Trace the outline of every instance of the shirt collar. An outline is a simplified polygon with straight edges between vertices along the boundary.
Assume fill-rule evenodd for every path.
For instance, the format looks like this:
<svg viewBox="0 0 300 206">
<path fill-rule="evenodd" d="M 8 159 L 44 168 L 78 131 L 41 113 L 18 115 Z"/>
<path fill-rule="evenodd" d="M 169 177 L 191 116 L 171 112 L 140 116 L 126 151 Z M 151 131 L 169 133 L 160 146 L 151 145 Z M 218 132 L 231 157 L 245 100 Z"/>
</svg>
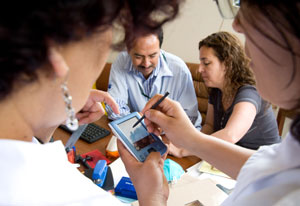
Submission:
<svg viewBox="0 0 300 206">
<path fill-rule="evenodd" d="M 167 63 L 166 52 L 162 50 L 161 49 L 160 56 L 160 76 L 173 76 L 173 72 L 170 70 L 168 62 Z"/>
</svg>

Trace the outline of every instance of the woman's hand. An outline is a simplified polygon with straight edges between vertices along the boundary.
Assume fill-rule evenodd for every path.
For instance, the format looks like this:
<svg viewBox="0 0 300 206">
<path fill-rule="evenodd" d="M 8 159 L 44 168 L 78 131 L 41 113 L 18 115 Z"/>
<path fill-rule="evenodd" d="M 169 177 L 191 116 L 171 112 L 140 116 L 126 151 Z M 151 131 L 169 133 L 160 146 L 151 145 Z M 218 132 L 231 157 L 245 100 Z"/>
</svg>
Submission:
<svg viewBox="0 0 300 206">
<path fill-rule="evenodd" d="M 78 117 L 79 123 L 80 125 L 90 123 L 96 121 L 102 117 L 105 113 L 105 111 L 101 104 L 101 102 L 105 102 L 107 104 L 111 107 L 114 113 L 119 114 L 118 106 L 115 101 L 109 94 L 109 93 L 102 91 L 93 89 L 91 91 L 87 101 L 85 105 L 81 110 L 81 111 L 76 114 L 77 119 Z"/>
<path fill-rule="evenodd" d="M 156 109 L 150 109 L 152 105 L 156 103 L 163 95 L 156 95 L 151 99 L 149 101 L 145 107 L 142 111 L 146 116 L 145 121 L 148 131 L 159 135 L 161 130 L 165 132 L 166 137 L 176 146 L 185 148 L 187 142 L 191 141 L 190 137 L 195 136 L 194 134 L 198 132 L 184 111 L 179 103 L 168 98 L 164 99 L 159 105 Z"/>
<path fill-rule="evenodd" d="M 137 194 L 140 205 L 153 205 L 157 206 L 166 205 L 169 194 L 169 190 L 167 181 L 164 175 L 163 169 L 164 159 L 166 157 L 167 153 L 162 158 L 159 152 L 151 152 L 145 161 L 146 162 L 140 162 L 135 159 L 118 139 L 117 143 L 120 156 L 133 183 Z"/>
</svg>

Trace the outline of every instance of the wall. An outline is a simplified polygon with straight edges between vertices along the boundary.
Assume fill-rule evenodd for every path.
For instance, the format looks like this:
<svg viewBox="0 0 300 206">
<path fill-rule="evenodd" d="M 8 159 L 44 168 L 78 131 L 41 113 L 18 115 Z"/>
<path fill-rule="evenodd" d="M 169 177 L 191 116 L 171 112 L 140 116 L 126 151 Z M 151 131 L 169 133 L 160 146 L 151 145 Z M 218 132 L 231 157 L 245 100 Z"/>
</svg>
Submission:
<svg viewBox="0 0 300 206">
<path fill-rule="evenodd" d="M 231 32 L 235 34 L 244 42 L 243 36 L 233 31 L 231 24 L 232 24 L 232 20 L 224 20 L 222 25 L 222 20 L 215 2 L 212 0 L 186 0 L 186 2 L 184 3 L 179 15 L 173 22 L 167 23 L 164 27 L 164 42 L 161 48 L 176 55 L 182 58 L 185 62 L 198 63 L 199 61 L 198 46 L 198 42 L 210 34 L 218 31 L 221 29 L 222 30 Z M 116 51 L 110 55 L 108 62 L 113 62 L 117 54 Z"/>
</svg>

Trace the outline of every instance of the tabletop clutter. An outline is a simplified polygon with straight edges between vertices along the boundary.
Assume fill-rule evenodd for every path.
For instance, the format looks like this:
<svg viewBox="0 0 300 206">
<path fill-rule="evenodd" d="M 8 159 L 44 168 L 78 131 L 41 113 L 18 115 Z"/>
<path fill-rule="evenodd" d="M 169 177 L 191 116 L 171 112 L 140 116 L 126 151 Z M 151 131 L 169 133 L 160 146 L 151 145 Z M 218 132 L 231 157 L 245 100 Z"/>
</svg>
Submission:
<svg viewBox="0 0 300 206">
<path fill-rule="evenodd" d="M 170 159 L 166 159 L 164 163 L 163 170 L 170 187 L 170 196 L 167 203 L 173 205 L 190 204 L 219 205 L 227 196 L 229 190 L 217 181 L 214 181 L 213 178 L 199 179 L 197 175 L 203 173 L 219 176 L 226 179 L 230 178 L 214 168 L 211 168 L 209 164 L 205 162 L 203 162 L 191 167 L 196 169 L 189 169 L 186 173 L 181 166 L 176 162 Z M 116 142 L 117 138 L 112 136 L 107 146 L 105 155 L 98 150 L 97 149 L 83 154 L 76 154 L 76 149 L 74 145 L 71 150 L 68 151 L 68 158 L 71 163 L 77 163 L 83 166 L 84 168 L 83 174 L 94 182 L 98 186 L 116 196 L 120 200 L 125 203 L 129 203 L 133 205 L 138 205 L 137 196 L 134 186 L 131 181 L 129 176 L 126 171 L 125 167 L 119 155 Z M 109 157 L 117 158 L 114 162 L 110 161 Z M 181 195 L 177 195 L 183 192 L 186 191 Z M 195 172 L 199 173 L 195 176 Z M 193 189 L 197 187 L 197 190 Z"/>
</svg>

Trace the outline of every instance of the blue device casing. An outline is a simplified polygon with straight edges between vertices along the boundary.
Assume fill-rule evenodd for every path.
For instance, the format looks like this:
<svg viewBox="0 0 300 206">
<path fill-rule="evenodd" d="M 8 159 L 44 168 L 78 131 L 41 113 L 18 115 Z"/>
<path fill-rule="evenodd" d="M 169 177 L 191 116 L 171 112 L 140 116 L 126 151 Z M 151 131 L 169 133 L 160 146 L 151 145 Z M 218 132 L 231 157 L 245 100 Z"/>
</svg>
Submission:
<svg viewBox="0 0 300 206">
<path fill-rule="evenodd" d="M 154 134 L 147 131 L 146 126 L 143 121 L 134 129 L 142 131 L 142 133 L 147 135 L 152 138 L 153 141 L 149 144 L 147 145 L 143 145 L 144 147 L 139 150 L 137 150 L 133 144 L 129 139 L 128 134 L 126 137 L 125 133 L 129 131 L 123 131 L 119 125 L 126 124 L 126 122 L 131 122 L 130 129 L 131 129 L 134 123 L 140 118 L 141 118 L 140 114 L 138 112 L 134 112 L 132 113 L 127 115 L 119 119 L 113 121 L 109 123 L 109 125 L 115 135 L 125 146 L 129 151 L 138 161 L 143 162 L 145 161 L 150 152 L 155 151 L 160 152 L 161 156 L 162 155 L 167 151 L 167 147 L 166 146 L 159 137 Z"/>
<path fill-rule="evenodd" d="M 106 160 L 99 160 L 96 165 L 93 172 L 92 178 L 95 184 L 99 186 L 100 187 L 102 187 L 104 183 L 106 178 L 107 172 L 108 166 L 107 168 Z"/>
<path fill-rule="evenodd" d="M 134 187 L 130 179 L 131 178 L 126 177 L 122 177 L 115 189 L 115 194 L 118 196 L 120 196 L 137 200 L 137 195 Z"/>
</svg>

